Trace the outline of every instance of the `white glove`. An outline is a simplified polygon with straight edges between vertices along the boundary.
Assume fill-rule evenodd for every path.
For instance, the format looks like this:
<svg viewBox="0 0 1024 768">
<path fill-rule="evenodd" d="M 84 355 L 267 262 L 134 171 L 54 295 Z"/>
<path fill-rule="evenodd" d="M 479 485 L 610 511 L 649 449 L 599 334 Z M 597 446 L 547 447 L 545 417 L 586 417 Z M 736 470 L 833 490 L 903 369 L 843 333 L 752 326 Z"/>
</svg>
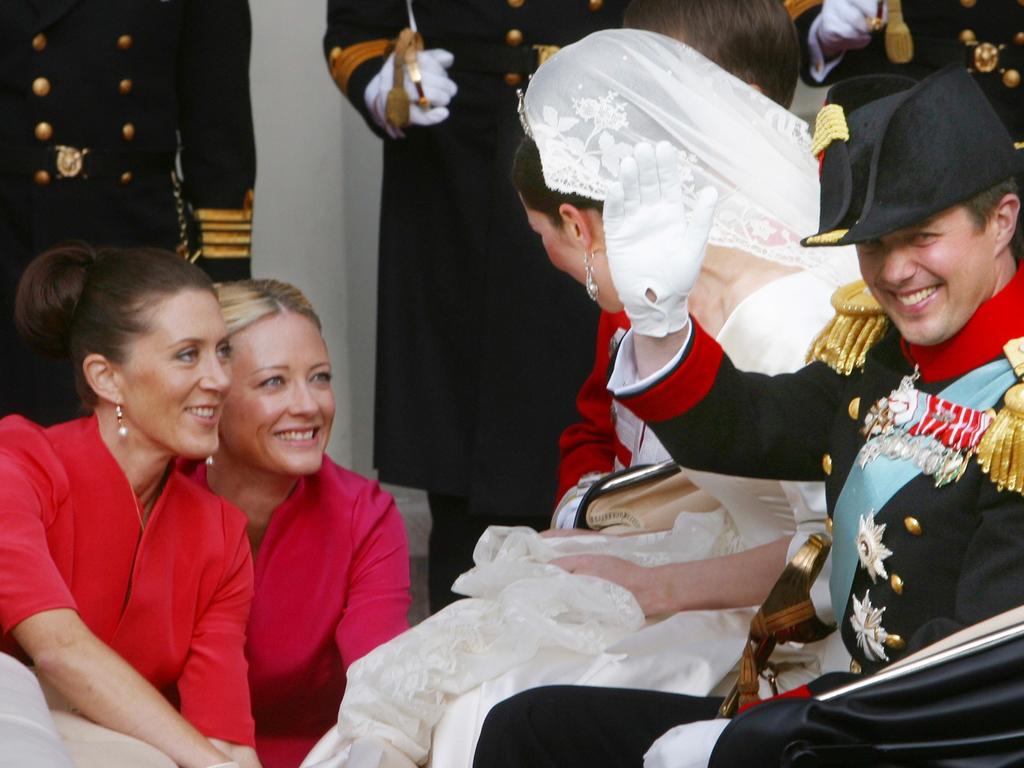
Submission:
<svg viewBox="0 0 1024 768">
<path fill-rule="evenodd" d="M 723 730 L 732 721 L 721 718 L 707 721 L 699 721 L 674 727 L 657 739 L 644 755 L 644 768 L 707 768 L 714 747 Z"/>
<path fill-rule="evenodd" d="M 421 126 L 437 125 L 449 116 L 448 104 L 457 92 L 457 86 L 447 73 L 454 60 L 453 54 L 443 49 L 429 49 L 416 54 L 422 79 L 421 84 L 425 96 L 430 103 L 430 108 L 425 110 L 418 105 L 419 96 L 408 72 L 404 72 L 404 85 L 410 101 L 410 124 Z M 364 93 L 364 101 L 375 122 L 393 138 L 404 138 L 403 130 L 387 123 L 385 115 L 387 95 L 394 83 L 394 52 L 387 57 L 381 70 L 369 83 Z"/>
<path fill-rule="evenodd" d="M 824 0 L 820 14 L 812 24 L 809 33 L 809 41 L 813 50 L 816 42 L 825 59 L 830 59 L 847 50 L 865 48 L 871 41 L 871 23 L 877 18 L 878 0 Z M 883 3 L 883 24 L 887 18 L 887 4 Z"/>
<path fill-rule="evenodd" d="M 609 185 L 603 216 L 608 263 L 613 281 L 635 332 L 642 335 L 661 338 L 687 326 L 689 322 L 687 300 L 701 267 L 717 200 L 717 191 L 712 187 L 701 189 L 689 223 L 681 189 L 679 154 L 668 142 L 660 142 L 656 149 L 646 142 L 635 145 L 634 156 L 622 159 L 618 181 Z"/>
</svg>

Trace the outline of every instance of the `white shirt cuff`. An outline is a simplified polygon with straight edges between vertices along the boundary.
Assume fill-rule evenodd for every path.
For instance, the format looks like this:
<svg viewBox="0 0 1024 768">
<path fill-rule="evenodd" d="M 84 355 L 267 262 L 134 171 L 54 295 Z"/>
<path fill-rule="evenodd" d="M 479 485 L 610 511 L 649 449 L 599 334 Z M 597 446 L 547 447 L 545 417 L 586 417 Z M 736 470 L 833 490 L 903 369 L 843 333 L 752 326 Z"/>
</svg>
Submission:
<svg viewBox="0 0 1024 768">
<path fill-rule="evenodd" d="M 615 361 L 615 364 L 608 382 L 608 390 L 617 398 L 636 394 L 658 383 L 665 378 L 679 365 L 689 344 L 693 330 L 690 322 L 688 332 L 677 352 L 667 364 L 657 371 L 643 379 L 639 379 L 633 340 L 634 335 L 632 328 L 627 332 L 620 344 Z"/>
<path fill-rule="evenodd" d="M 816 83 L 823 83 L 834 68 L 843 60 L 844 52 L 839 54 L 831 60 L 826 61 L 818 39 L 817 32 L 822 18 L 818 16 L 812 23 L 808 33 L 809 73 Z"/>
</svg>

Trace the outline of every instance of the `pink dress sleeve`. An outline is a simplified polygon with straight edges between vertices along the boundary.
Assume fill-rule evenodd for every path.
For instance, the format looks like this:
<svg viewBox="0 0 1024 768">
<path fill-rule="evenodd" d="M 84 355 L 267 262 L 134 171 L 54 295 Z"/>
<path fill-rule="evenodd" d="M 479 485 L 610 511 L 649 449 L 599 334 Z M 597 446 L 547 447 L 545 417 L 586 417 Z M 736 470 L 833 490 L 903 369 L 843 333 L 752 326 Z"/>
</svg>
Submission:
<svg viewBox="0 0 1024 768">
<path fill-rule="evenodd" d="M 376 484 L 367 482 L 359 494 L 357 510 L 353 517 L 353 555 L 346 604 L 335 633 L 335 638 L 344 668 L 379 645 L 407 629 L 407 613 L 410 605 L 408 545 L 403 522 L 392 497 Z"/>
<path fill-rule="evenodd" d="M 251 552 L 243 525 L 229 518 L 241 516 L 232 508 L 222 509 L 225 521 L 225 560 L 223 574 L 209 603 L 200 613 L 194 626 L 188 656 L 178 684 L 182 715 L 206 736 L 250 746 L 255 746 L 255 727 L 251 713 L 247 667 L 244 651 L 246 626 L 253 594 L 253 573 Z"/>
<path fill-rule="evenodd" d="M 50 552 L 47 536 L 56 519 L 61 504 L 67 497 L 67 478 L 63 467 L 41 428 L 20 417 L 10 417 L 0 421 L 0 549 L 0 627 L 5 635 L 23 620 L 42 611 L 61 608 L 76 608 L 75 601 Z"/>
</svg>

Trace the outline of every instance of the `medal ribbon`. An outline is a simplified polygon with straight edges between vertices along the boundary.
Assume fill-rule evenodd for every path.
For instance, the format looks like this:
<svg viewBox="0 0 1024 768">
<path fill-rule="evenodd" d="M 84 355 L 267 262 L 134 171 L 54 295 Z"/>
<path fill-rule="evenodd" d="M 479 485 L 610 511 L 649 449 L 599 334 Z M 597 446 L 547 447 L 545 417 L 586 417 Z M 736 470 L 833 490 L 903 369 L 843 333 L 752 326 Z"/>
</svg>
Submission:
<svg viewBox="0 0 1024 768">
<path fill-rule="evenodd" d="M 862 468 L 858 462 L 854 462 L 836 504 L 833 514 L 833 560 L 829 586 L 834 611 L 838 621 L 844 614 L 858 560 L 856 539 L 860 515 L 879 511 L 900 489 L 922 471 L 912 460 L 892 459 L 881 455 Z M 1006 358 L 1001 358 L 958 378 L 929 403 L 925 416 L 919 424 L 924 424 L 935 409 L 960 408 L 959 403 L 978 412 L 994 406 L 1017 379 Z M 942 421 L 941 426 L 951 428 L 949 433 L 963 432 L 962 425 Z"/>
<path fill-rule="evenodd" d="M 909 429 L 908 434 L 912 436 L 924 436 L 933 438 L 949 448 L 959 451 L 966 451 L 975 449 L 992 420 L 992 416 L 985 412 L 954 403 L 932 395 L 925 395 L 927 404 L 924 416 Z"/>
</svg>

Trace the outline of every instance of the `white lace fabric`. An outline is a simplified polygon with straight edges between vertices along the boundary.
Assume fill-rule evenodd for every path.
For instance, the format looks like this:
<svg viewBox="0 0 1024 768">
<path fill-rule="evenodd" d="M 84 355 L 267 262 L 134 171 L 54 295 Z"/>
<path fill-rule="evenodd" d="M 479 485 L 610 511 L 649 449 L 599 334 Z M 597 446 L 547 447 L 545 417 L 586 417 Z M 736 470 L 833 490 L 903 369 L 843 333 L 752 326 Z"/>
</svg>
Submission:
<svg viewBox="0 0 1024 768">
<path fill-rule="evenodd" d="M 776 263 L 812 270 L 837 285 L 852 279 L 849 258 L 842 258 L 835 248 L 802 249 L 798 239 L 817 230 L 819 187 L 816 162 L 810 152 L 811 138 L 805 122 L 683 43 L 656 33 L 634 30 L 604 30 L 563 49 L 544 64 L 533 77 L 524 98 L 523 119 L 539 149 L 545 182 L 553 190 L 604 201 L 607 185 L 617 178 L 620 159 L 631 154 L 635 143 L 667 141 L 679 150 L 685 199 L 692 205 L 698 190 L 711 184 L 719 191 L 719 202 L 710 237 L 711 244 L 740 250 Z"/>
<path fill-rule="evenodd" d="M 622 538 L 597 535 L 548 539 L 527 528 L 489 527 L 474 550 L 475 568 L 459 577 L 453 590 L 476 599 L 459 600 L 350 665 L 337 729 L 328 733 L 302 763 L 308 768 L 363 765 L 353 760 L 348 748 L 359 740 L 371 739 L 389 744 L 415 764 L 424 764 L 430 751 L 432 730 L 453 698 L 533 658 L 544 648 L 573 652 L 585 660 L 599 656 L 606 648 L 638 631 L 646 622 L 643 613 L 630 591 L 606 580 L 570 574 L 547 561 L 559 556 L 584 553 L 612 554 L 647 566 L 678 562 L 734 549 L 734 533 L 723 512 L 680 516 L 673 531 Z M 738 655 L 738 648 L 728 654 L 729 666 Z"/>
</svg>

